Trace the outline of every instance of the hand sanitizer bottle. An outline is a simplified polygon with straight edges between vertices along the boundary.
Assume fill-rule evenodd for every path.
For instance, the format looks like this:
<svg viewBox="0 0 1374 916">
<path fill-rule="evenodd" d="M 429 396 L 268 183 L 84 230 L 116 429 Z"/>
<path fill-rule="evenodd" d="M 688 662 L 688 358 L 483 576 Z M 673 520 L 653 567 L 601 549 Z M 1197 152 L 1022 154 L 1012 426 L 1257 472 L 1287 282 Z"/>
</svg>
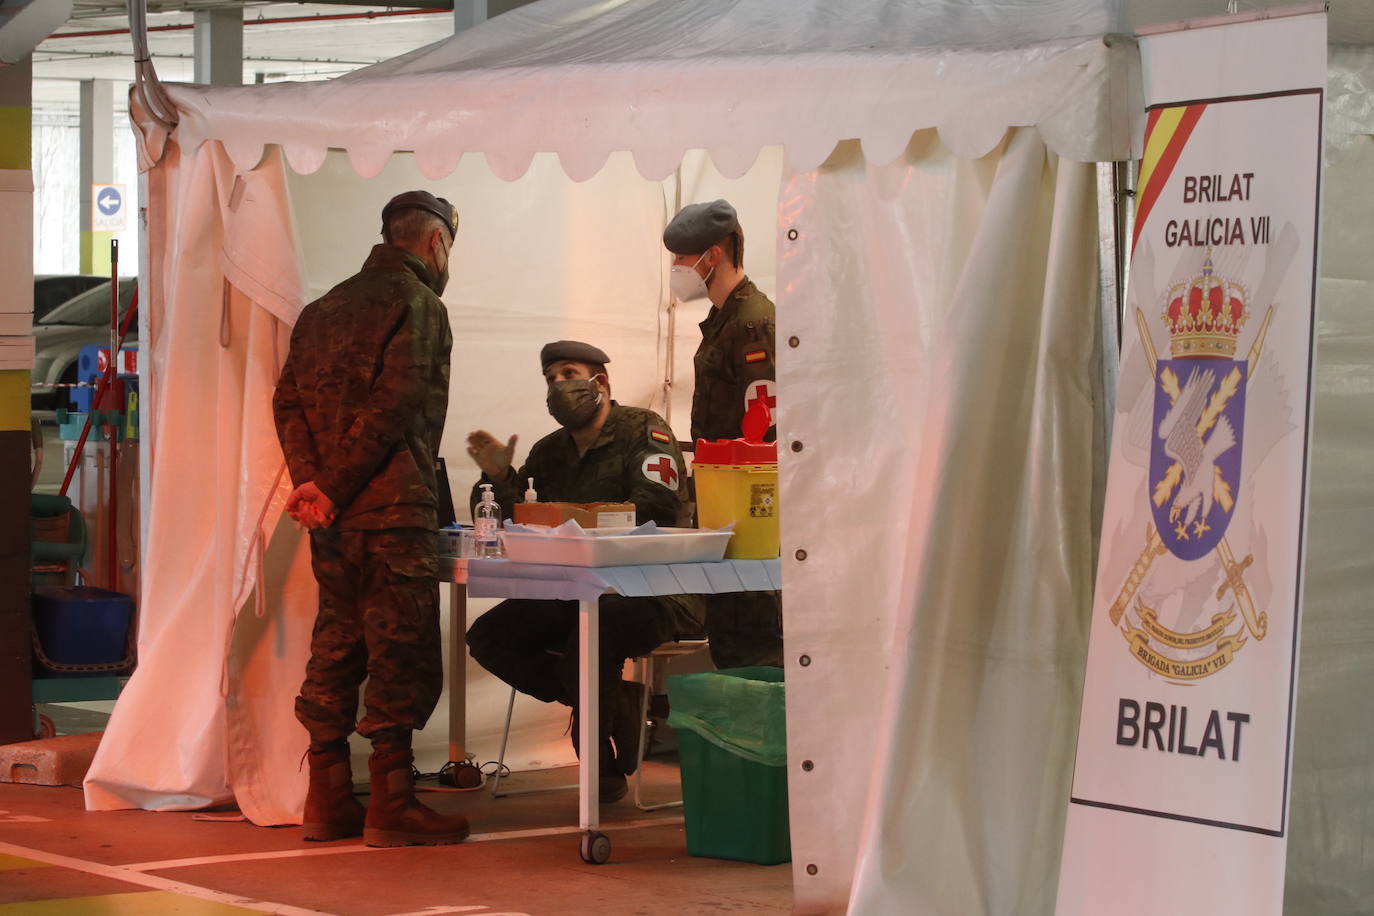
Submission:
<svg viewBox="0 0 1374 916">
<path fill-rule="evenodd" d="M 501 548 L 498 532 L 499 528 L 500 506 L 495 500 L 491 484 L 481 484 L 482 492 L 481 500 L 474 510 L 474 522 L 476 546 L 476 553 L 479 558 L 501 557 Z"/>
</svg>

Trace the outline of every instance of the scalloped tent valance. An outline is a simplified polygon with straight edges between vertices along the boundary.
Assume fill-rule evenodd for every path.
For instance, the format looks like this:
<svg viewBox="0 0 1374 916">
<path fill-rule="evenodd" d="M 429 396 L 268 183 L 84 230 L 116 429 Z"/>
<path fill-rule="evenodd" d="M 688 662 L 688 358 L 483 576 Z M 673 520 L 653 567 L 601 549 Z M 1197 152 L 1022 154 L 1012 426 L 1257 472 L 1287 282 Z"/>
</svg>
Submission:
<svg viewBox="0 0 1374 916">
<path fill-rule="evenodd" d="M 542 0 L 400 57 L 331 81 L 234 87 L 166 86 L 180 118 L 176 139 L 186 151 L 218 139 L 241 170 L 256 166 L 268 145 L 279 145 L 295 172 L 313 173 L 331 148 L 345 150 L 359 176 L 377 175 L 395 151 L 412 151 L 423 174 L 435 180 L 450 173 L 466 153 L 483 153 L 494 173 L 508 181 L 521 177 L 536 152 L 556 152 L 568 177 L 582 181 L 599 171 L 612 151 L 629 150 L 645 179 L 670 175 L 687 149 L 705 149 L 727 177 L 744 173 L 764 146 L 782 145 L 793 169 L 818 167 L 841 140 L 859 139 L 870 162 L 888 162 L 899 155 L 916 129 L 937 128 L 945 145 L 962 157 L 982 157 L 1011 127 L 1034 126 L 1057 154 L 1078 162 L 1131 157 L 1140 140 L 1138 58 L 1132 44 L 1107 37 L 1118 26 L 1113 0 L 931 0 L 916 5 L 895 0 L 705 0 Z M 156 161 L 165 137 L 144 119 L 136 119 L 144 136 L 145 163 Z"/>
</svg>

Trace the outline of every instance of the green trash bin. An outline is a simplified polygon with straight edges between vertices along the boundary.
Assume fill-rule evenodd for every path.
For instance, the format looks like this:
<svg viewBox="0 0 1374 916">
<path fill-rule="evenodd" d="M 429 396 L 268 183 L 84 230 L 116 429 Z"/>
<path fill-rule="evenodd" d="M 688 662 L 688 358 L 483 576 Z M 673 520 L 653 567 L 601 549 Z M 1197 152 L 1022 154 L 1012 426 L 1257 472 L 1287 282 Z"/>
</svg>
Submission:
<svg viewBox="0 0 1374 916">
<path fill-rule="evenodd" d="M 688 854 L 772 865 L 791 861 L 788 803 L 783 669 L 774 667 L 751 667 L 672 676 L 666 681 L 670 703 L 669 725 L 677 730 Z"/>
</svg>

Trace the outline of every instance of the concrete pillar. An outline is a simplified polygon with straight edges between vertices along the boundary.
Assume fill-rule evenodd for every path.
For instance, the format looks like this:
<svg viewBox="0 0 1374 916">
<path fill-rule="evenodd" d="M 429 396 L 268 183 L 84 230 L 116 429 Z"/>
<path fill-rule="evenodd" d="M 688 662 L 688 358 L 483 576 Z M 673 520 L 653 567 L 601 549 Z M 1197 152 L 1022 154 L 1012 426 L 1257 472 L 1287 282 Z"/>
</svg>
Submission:
<svg viewBox="0 0 1374 916">
<path fill-rule="evenodd" d="M 80 272 L 108 276 L 111 267 L 109 250 L 113 232 L 92 230 L 92 184 L 109 184 L 114 180 L 113 80 L 83 80 L 80 85 L 80 173 L 79 194 Z"/>
<path fill-rule="evenodd" d="M 237 86 L 242 84 L 243 70 L 243 29 L 242 8 L 234 7 L 194 12 L 194 82 L 202 84 Z"/>
<path fill-rule="evenodd" d="M 11 66 L 0 66 L 0 744 L 33 738 L 31 667 L 29 472 L 30 450 L 29 382 L 32 363 L 32 255 L 31 88 L 32 78 L 31 57 Z"/>
<path fill-rule="evenodd" d="M 488 0 L 454 0 L 453 10 L 454 14 L 454 31 L 458 32 L 472 27 L 488 19 Z"/>
</svg>

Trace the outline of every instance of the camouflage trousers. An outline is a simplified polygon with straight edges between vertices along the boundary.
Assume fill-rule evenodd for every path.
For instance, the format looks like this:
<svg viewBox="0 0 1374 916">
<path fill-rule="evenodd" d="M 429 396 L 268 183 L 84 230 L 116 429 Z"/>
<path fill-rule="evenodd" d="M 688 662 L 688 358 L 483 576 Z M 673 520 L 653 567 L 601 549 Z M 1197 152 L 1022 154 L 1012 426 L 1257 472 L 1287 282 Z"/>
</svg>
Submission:
<svg viewBox="0 0 1374 916">
<path fill-rule="evenodd" d="M 737 592 L 705 595 L 705 624 L 713 663 L 719 669 L 753 666 L 783 666 L 783 636 L 780 592 Z"/>
<path fill-rule="evenodd" d="M 319 586 L 319 603 L 305 679 L 295 705 L 296 716 L 309 732 L 313 744 L 326 744 L 342 740 L 355 730 L 379 747 L 408 747 L 411 731 L 424 727 L 441 693 L 443 676 L 439 614 L 437 534 L 423 529 L 353 530 L 325 529 L 311 532 L 312 567 Z M 357 722 L 359 688 L 366 679 L 364 718 Z"/>
<path fill-rule="evenodd" d="M 543 701 L 576 706 L 579 678 L 579 610 L 577 601 L 511 599 L 502 602 L 476 620 L 468 630 L 467 641 L 473 660 L 514 688 Z M 602 737 L 609 737 L 614 722 L 622 668 L 627 659 L 645 655 L 662 644 L 681 637 L 699 636 L 701 631 L 699 606 L 692 597 L 630 598 L 608 594 L 600 599 L 599 720 Z"/>
</svg>

